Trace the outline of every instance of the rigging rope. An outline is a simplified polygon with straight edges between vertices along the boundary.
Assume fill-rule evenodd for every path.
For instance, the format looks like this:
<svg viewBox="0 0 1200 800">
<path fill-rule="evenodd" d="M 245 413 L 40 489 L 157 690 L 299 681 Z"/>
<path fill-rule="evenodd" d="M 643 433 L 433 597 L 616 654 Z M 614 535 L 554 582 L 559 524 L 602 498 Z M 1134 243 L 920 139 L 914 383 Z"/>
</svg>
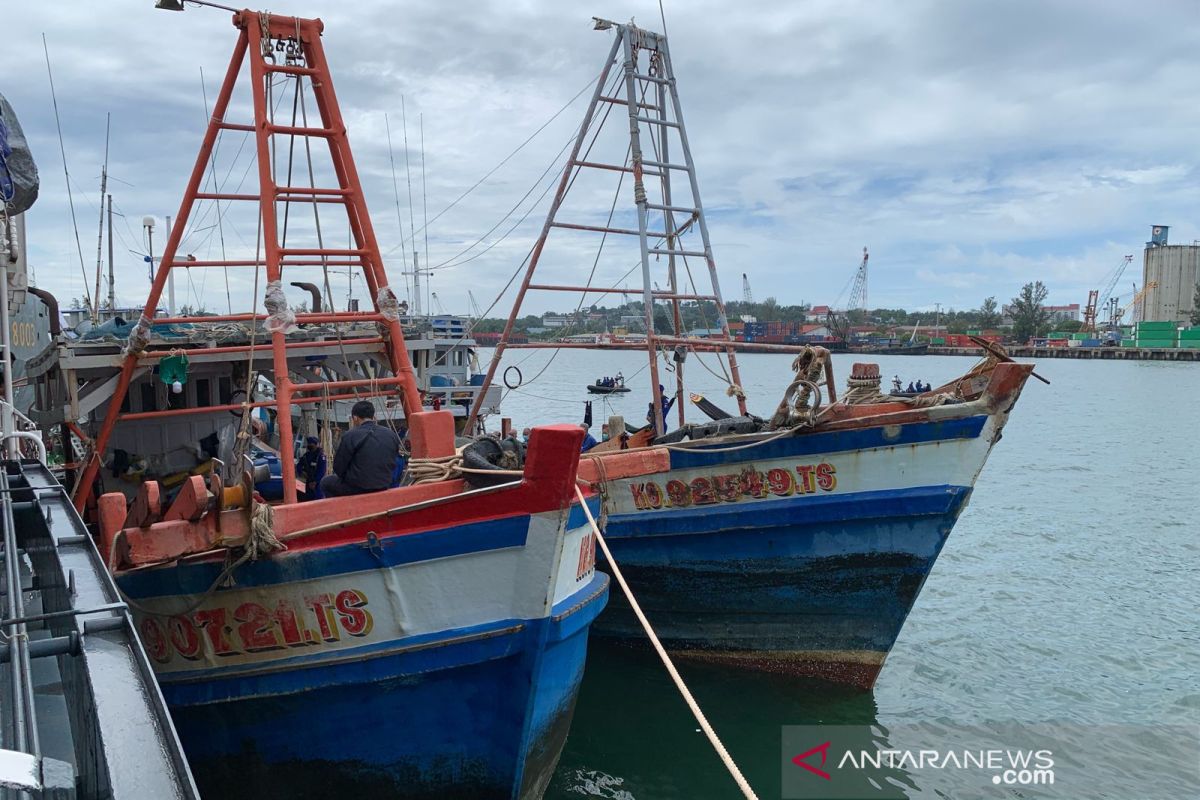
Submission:
<svg viewBox="0 0 1200 800">
<path fill-rule="evenodd" d="M 470 187 L 428 221 L 425 226 L 436 221 L 443 215 L 453 208 L 487 180 L 526 146 L 568 108 L 585 92 L 596 83 L 593 77 L 566 103 L 510 153 Z M 415 236 L 422 231 L 417 230 L 410 232 L 409 240 L 415 242 Z M 385 255 L 389 255 L 404 245 L 402 241 L 402 245 L 398 245 L 390 249 Z"/>
<path fill-rule="evenodd" d="M 607 566 L 622 590 L 630 606 L 677 689 L 682 696 L 705 735 L 744 796 L 749 800 L 757 800 L 757 796 L 730 755 L 677 670 L 632 592 L 610 551 L 601 529 L 593 515 L 580 488 L 576 484 L 575 494 L 606 560 Z"/>
</svg>

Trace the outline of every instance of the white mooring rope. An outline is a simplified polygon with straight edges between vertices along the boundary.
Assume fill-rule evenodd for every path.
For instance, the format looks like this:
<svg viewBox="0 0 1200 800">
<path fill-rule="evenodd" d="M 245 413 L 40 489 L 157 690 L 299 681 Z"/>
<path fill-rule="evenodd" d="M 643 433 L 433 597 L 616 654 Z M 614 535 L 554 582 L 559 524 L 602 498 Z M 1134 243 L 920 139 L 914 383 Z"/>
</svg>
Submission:
<svg viewBox="0 0 1200 800">
<path fill-rule="evenodd" d="M 700 726 L 747 800 L 757 800 L 757 796 L 722 743 L 675 667 L 636 600 L 615 561 L 578 485 L 574 490 L 614 577 L 620 586 L 636 616 L 669 674 Z"/>
</svg>

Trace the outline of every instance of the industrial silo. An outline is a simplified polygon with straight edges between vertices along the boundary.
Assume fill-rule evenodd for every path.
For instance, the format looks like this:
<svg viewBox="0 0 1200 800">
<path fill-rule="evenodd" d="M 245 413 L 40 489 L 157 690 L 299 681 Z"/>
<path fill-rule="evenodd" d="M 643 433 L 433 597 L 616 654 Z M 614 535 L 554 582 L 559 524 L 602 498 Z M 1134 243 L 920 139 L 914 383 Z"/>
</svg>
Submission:
<svg viewBox="0 0 1200 800">
<path fill-rule="evenodd" d="M 1143 285 L 1146 289 L 1141 318 L 1148 321 L 1169 321 L 1186 322 L 1192 311 L 1197 282 L 1200 278 L 1200 245 L 1168 245 L 1167 240 L 1168 226 L 1153 226 L 1151 240 L 1146 243 L 1144 254 Z"/>
</svg>

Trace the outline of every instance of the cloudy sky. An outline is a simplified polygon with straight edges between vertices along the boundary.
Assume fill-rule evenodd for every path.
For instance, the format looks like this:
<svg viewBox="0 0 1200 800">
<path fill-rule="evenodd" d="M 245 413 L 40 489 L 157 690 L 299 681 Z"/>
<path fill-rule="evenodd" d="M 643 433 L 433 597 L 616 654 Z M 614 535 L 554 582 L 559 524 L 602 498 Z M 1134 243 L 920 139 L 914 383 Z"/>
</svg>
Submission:
<svg viewBox="0 0 1200 800">
<path fill-rule="evenodd" d="M 740 273 L 748 273 L 756 299 L 829 304 L 843 293 L 865 245 L 871 247 L 870 306 L 975 308 L 988 294 L 1007 300 L 1028 280 L 1044 280 L 1054 303 L 1082 302 L 1128 253 L 1136 259 L 1117 291 L 1128 296 L 1151 224 L 1169 224 L 1174 243 L 1198 239 L 1196 154 L 1200 137 L 1200 20 L 1194 2 L 1021 2 L 819 0 L 728 3 L 666 0 L 666 19 L 684 112 L 725 295 L 741 297 Z M 325 46 L 392 284 L 415 246 L 436 267 L 431 286 L 448 312 L 467 312 L 469 291 L 486 308 L 520 264 L 540 230 L 563 148 L 577 128 L 613 33 L 592 31 L 591 14 L 661 28 L 657 2 L 430 2 L 290 0 L 271 11 L 322 17 Z M 142 216 L 159 216 L 155 247 L 161 249 L 163 216 L 175 215 L 206 121 L 201 68 L 211 104 L 236 37 L 226 12 L 191 7 L 183 14 L 154 11 L 152 0 L 107 0 L 10 3 L 3 10 L 7 58 L 0 89 L 18 113 L 41 169 L 42 195 L 27 221 L 36 283 L 67 299 L 83 294 L 80 254 L 89 275 L 94 271 L 105 114 L 111 113 L 110 187 L 117 210 L 117 303 L 142 303 L 146 289 Z M 182 249 L 207 259 L 253 252 L 257 228 L 250 207 L 229 209 L 218 228 L 214 210 L 201 206 L 194 214 Z M 554 235 L 540 279 L 579 282 L 592 270 L 596 240 Z M 219 145 L 215 173 L 226 190 L 254 188 L 249 145 L 242 134 L 226 134 Z M 177 286 L 180 300 L 226 310 L 224 276 L 200 269 Z M 574 221 L 605 220 L 614 196 L 615 175 L 607 185 L 573 189 Z M 75 244 L 41 35 L 48 45 L 81 241 Z M 231 270 L 229 295 L 235 310 L 248 308 L 254 274 Z M 627 254 L 600 266 L 594 283 L 618 281 L 631 263 Z M 531 295 L 526 310 L 574 307 L 575 297 Z M 457 204 L 445 209 L 541 128 L 541 132 Z M 623 185 L 615 219 L 627 223 L 632 191 Z M 295 238 L 311 237 L 311 219 L 293 224 Z M 422 204 L 420 131 L 423 125 L 426 201 Z M 603 160 L 621 162 L 625 144 L 618 141 Z M 335 294 L 345 298 L 347 277 L 334 275 Z M 338 237 L 336 225 L 325 216 L 325 238 Z"/>
</svg>

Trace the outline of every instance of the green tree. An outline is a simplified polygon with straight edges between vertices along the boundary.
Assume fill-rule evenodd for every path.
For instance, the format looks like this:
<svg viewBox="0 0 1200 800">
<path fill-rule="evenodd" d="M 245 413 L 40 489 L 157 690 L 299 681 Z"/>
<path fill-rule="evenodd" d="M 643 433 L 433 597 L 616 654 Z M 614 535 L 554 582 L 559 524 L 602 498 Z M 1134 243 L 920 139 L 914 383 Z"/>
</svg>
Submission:
<svg viewBox="0 0 1200 800">
<path fill-rule="evenodd" d="M 1026 283 L 1019 294 L 1012 299 L 1013 335 L 1019 343 L 1044 334 L 1049 331 L 1050 316 L 1043 305 L 1049 291 L 1041 281 Z"/>
<path fill-rule="evenodd" d="M 1195 326 L 1200 324 L 1200 281 L 1196 284 L 1193 301 L 1193 308 L 1190 314 L 1190 323 Z"/>
<path fill-rule="evenodd" d="M 978 325 L 981 330 L 988 330 L 998 328 L 1002 321 L 1002 317 L 999 311 L 997 302 L 995 296 L 988 296 L 983 302 L 979 310 L 978 319 Z"/>
</svg>

